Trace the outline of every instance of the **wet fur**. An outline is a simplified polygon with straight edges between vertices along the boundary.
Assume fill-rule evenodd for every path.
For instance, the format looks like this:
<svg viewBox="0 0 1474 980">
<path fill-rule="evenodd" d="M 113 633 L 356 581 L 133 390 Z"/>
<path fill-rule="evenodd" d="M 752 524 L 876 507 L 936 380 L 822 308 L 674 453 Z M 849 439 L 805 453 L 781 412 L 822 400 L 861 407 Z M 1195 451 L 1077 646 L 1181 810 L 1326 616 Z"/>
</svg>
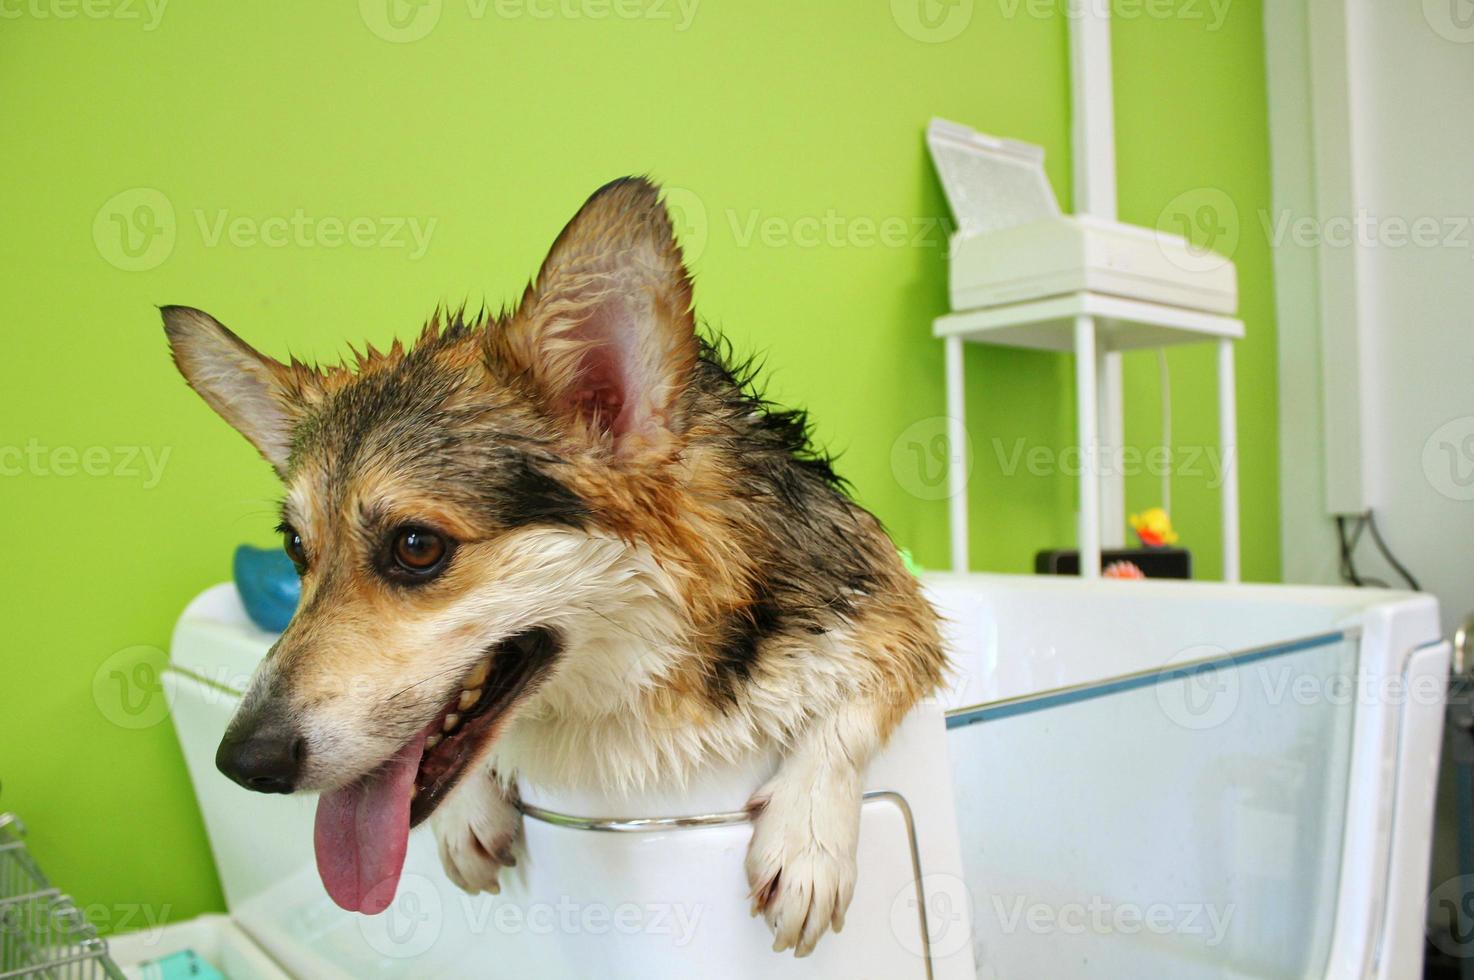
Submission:
<svg viewBox="0 0 1474 980">
<path fill-rule="evenodd" d="M 756 829 L 747 865 L 756 907 L 776 930 L 775 947 L 807 952 L 828 926 L 840 926 L 852 887 L 863 767 L 902 717 L 938 684 L 944 662 L 932 613 L 877 520 L 847 497 L 827 458 L 813 449 L 804 415 L 772 407 L 754 390 L 750 371 L 694 329 L 690 283 L 654 187 L 626 179 L 600 190 L 565 230 L 517 310 L 495 316 L 437 313 L 413 346 L 358 354 L 354 364 L 322 369 L 263 358 L 204 313 L 165 307 L 165 322 L 180 370 L 210 404 L 257 445 L 288 485 L 284 514 L 314 552 L 299 611 L 252 685 L 237 723 L 282 715 L 310 734 L 304 788 L 331 789 L 372 769 L 435 715 L 479 657 L 509 635 L 534 626 L 555 628 L 564 648 L 549 676 L 508 716 L 482 762 L 432 817 L 449 873 L 462 887 L 493 888 L 518 826 L 509 788 L 518 780 L 619 791 L 673 781 L 756 751 L 779 750 L 785 761 L 752 801 Z M 402 521 L 428 522 L 461 542 L 442 578 L 409 590 L 386 585 L 374 572 L 385 534 Z"/>
</svg>

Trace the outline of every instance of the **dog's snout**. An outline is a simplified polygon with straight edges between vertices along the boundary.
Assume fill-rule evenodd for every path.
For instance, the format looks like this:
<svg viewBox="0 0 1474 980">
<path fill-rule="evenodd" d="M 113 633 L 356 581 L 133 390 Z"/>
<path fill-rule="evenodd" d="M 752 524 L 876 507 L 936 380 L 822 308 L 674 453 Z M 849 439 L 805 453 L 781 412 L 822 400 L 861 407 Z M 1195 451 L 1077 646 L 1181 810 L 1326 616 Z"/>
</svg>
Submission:
<svg viewBox="0 0 1474 980">
<path fill-rule="evenodd" d="M 306 752 L 304 739 L 294 730 L 285 726 L 247 726 L 245 731 L 237 732 L 234 725 L 226 734 L 217 751 L 216 766 L 223 774 L 247 789 L 265 793 L 290 793 L 296 787 Z"/>
</svg>

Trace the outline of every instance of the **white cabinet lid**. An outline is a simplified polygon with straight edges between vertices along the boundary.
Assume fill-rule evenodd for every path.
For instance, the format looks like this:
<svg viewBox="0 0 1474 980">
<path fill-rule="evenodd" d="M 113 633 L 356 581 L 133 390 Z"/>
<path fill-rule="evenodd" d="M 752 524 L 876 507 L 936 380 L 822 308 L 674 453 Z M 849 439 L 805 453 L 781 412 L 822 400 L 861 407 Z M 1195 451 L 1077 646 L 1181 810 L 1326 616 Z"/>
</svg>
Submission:
<svg viewBox="0 0 1474 980">
<path fill-rule="evenodd" d="M 929 150 L 961 233 L 991 232 L 1056 217 L 1061 213 L 1056 198 L 1043 170 L 1044 152 L 1041 146 L 985 135 L 964 125 L 935 117 L 926 131 Z"/>
</svg>

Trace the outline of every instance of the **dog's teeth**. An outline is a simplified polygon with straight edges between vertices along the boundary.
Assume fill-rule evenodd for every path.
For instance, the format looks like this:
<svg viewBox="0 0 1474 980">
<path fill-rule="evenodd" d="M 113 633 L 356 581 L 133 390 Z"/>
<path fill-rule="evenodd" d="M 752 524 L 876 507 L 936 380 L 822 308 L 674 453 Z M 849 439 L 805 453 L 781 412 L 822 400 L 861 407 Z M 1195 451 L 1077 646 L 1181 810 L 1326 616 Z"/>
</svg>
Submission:
<svg viewBox="0 0 1474 980">
<path fill-rule="evenodd" d="M 458 709 L 463 712 L 469 710 L 481 697 L 481 690 L 479 687 L 473 690 L 463 690 L 460 694 L 458 702 Z"/>
<path fill-rule="evenodd" d="M 413 785 L 410 796 L 411 800 L 416 799 L 419 795 L 421 791 L 419 785 Z"/>
<path fill-rule="evenodd" d="M 490 670 L 490 663 L 489 659 L 483 659 L 476 667 L 466 680 L 465 684 L 467 689 L 479 689 L 488 677 Z"/>
<path fill-rule="evenodd" d="M 442 739 L 441 734 L 435 733 L 428 736 L 425 741 L 425 749 L 432 749 L 439 744 Z"/>
<path fill-rule="evenodd" d="M 442 726 L 442 730 L 447 733 L 453 731 L 459 723 L 460 719 L 460 715 L 456 713 L 452 712 L 445 717 Z"/>
</svg>

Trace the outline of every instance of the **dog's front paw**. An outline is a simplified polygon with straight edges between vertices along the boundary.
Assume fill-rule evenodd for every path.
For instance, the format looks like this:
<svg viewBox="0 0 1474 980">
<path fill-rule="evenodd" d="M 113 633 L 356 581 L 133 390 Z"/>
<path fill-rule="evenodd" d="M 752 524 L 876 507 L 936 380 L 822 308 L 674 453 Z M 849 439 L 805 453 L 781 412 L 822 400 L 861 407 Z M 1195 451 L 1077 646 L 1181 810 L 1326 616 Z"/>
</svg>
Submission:
<svg viewBox="0 0 1474 980">
<path fill-rule="evenodd" d="M 856 788 L 823 784 L 823 780 L 799 787 L 798 780 L 779 776 L 757 793 L 747 805 L 753 821 L 753 833 L 745 864 L 755 915 L 761 913 L 774 933 L 774 952 L 793 948 L 797 957 L 808 956 L 828 928 L 840 932 L 855 886 L 860 797 Z"/>
<path fill-rule="evenodd" d="M 461 889 L 472 894 L 481 892 L 500 893 L 499 875 L 502 868 L 516 866 L 514 850 L 520 836 L 522 815 L 491 773 L 484 771 L 474 771 L 467 774 L 451 795 L 430 817 L 437 841 L 441 860 L 448 877 Z"/>
</svg>

